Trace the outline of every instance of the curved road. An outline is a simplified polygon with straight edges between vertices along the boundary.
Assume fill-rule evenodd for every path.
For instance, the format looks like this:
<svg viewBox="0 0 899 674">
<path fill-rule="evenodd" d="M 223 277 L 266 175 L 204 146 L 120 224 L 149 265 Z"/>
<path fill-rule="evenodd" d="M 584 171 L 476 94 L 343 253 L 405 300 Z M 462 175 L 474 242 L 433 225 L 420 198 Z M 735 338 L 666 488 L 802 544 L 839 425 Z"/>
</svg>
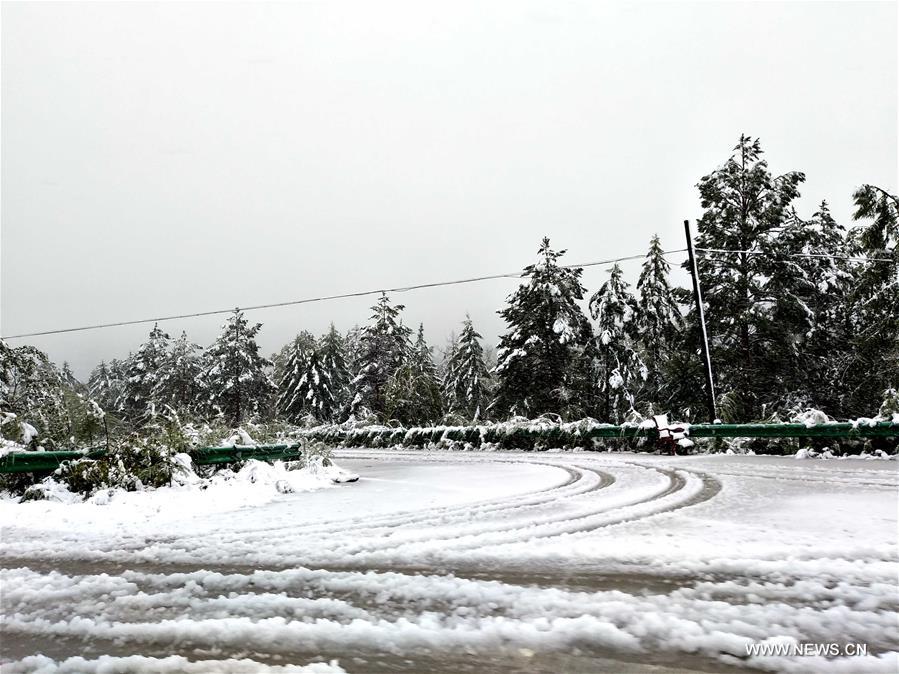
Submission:
<svg viewBox="0 0 899 674">
<path fill-rule="evenodd" d="M 98 671 L 104 662 L 137 671 L 467 672 L 894 671 L 899 651 L 896 538 L 897 474 L 895 461 L 799 461 L 761 457 L 666 457 L 580 453 L 464 453 L 346 450 L 337 453 L 340 465 L 360 473 L 361 481 L 317 492 L 280 495 L 265 504 L 208 514 L 160 509 L 138 525 L 124 515 L 90 519 L 97 508 L 79 507 L 66 522 L 29 520 L 21 506 L 3 509 L 1 671 Z M 747 656 L 747 646 L 767 639 L 804 643 L 866 644 L 869 657 Z"/>
</svg>

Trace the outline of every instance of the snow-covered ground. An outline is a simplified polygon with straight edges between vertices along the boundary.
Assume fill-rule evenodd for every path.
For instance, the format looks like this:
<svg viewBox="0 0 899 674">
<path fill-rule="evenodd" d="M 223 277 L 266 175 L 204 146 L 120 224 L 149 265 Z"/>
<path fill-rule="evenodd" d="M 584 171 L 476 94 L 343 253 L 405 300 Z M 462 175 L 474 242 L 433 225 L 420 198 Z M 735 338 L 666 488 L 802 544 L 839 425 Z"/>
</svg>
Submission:
<svg viewBox="0 0 899 674">
<path fill-rule="evenodd" d="M 470 453 L 346 450 L 337 453 L 339 465 L 363 476 L 358 483 L 282 495 L 266 480 L 244 486 L 241 498 L 178 498 L 178 490 L 114 497 L 106 504 L 0 503 L 4 672 L 183 671 L 421 672 L 704 671 L 896 672 L 899 667 L 899 554 L 897 550 L 898 462 L 732 456 L 663 457 L 627 454 L 557 453 Z M 758 644 L 805 649 L 804 654 L 747 655 L 747 648 Z M 846 655 L 846 647 L 865 643 L 868 656 Z"/>
</svg>

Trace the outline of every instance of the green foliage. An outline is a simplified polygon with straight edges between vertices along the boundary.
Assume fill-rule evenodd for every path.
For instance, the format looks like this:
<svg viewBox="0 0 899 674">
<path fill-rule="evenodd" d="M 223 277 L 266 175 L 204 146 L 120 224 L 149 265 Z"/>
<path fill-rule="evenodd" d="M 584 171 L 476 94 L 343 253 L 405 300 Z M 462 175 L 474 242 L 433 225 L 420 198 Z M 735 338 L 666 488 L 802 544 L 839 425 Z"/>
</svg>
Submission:
<svg viewBox="0 0 899 674">
<path fill-rule="evenodd" d="M 49 449 L 66 442 L 70 434 L 70 426 L 64 396 L 66 385 L 60 372 L 43 352 L 33 346 L 10 347 L 0 339 L 0 415 L 14 415 L 18 423 L 3 423 L 0 430 L 5 438 L 16 441 L 21 441 L 21 423 L 27 423 L 35 427 L 44 446 Z"/>
<path fill-rule="evenodd" d="M 38 473 L 6 473 L 0 474 L 0 490 L 11 494 L 20 496 L 22 501 L 31 500 L 39 500 L 42 498 L 43 490 L 39 488 L 32 488 L 37 486 L 52 473 L 49 472 L 42 472 Z"/>
<path fill-rule="evenodd" d="M 599 415 L 601 419 L 615 423 L 621 422 L 633 407 L 637 396 L 642 389 L 647 374 L 645 365 L 635 347 L 638 332 L 635 318 L 638 313 L 637 300 L 629 293 L 628 284 L 623 280 L 621 267 L 616 262 L 611 269 L 609 279 L 590 299 L 589 306 L 591 314 L 596 321 L 597 380 L 599 396 Z"/>
<path fill-rule="evenodd" d="M 740 420 L 746 419 L 751 412 L 747 407 L 740 393 L 733 390 L 731 390 L 719 396 L 716 405 L 718 413 L 718 417 L 725 423 L 739 423 Z"/>
<path fill-rule="evenodd" d="M 899 417 L 899 390 L 892 388 L 884 391 L 882 403 L 879 410 L 878 416 L 886 420 L 890 420 Z"/>
<path fill-rule="evenodd" d="M 305 398 L 297 393 L 300 382 L 306 375 L 309 360 L 316 348 L 316 341 L 313 335 L 306 331 L 302 331 L 273 358 L 274 381 L 278 383 L 278 395 L 275 403 L 277 412 L 286 420 L 298 423 L 307 412 L 304 408 Z"/>
<path fill-rule="evenodd" d="M 136 353 L 129 355 L 123 366 L 124 381 L 119 398 L 116 403 L 116 409 L 124 418 L 137 425 L 145 422 L 153 417 L 161 406 L 157 393 L 157 386 L 161 379 L 171 346 L 171 337 L 155 324 L 146 342 L 142 344 Z"/>
<path fill-rule="evenodd" d="M 169 485 L 177 466 L 172 458 L 175 452 L 161 441 L 161 437 L 154 435 L 147 438 L 136 433 L 111 447 L 109 453 L 97 459 L 82 459 L 64 462 L 54 474 L 54 478 L 66 484 L 69 490 L 88 496 L 102 489 L 121 489 L 132 491 Z"/>
<path fill-rule="evenodd" d="M 423 326 L 420 326 L 416 341 L 404 363 L 389 378 L 385 392 L 386 404 L 386 417 L 406 425 L 434 423 L 443 415 L 442 395 L 436 368 L 431 355 L 431 349 L 424 340 Z"/>
<path fill-rule="evenodd" d="M 323 371 L 326 375 L 333 407 L 325 413 L 324 421 L 337 421 L 346 417 L 349 398 L 351 377 L 348 362 L 349 358 L 347 342 L 332 323 L 327 333 L 323 335 L 318 344 L 318 351 Z"/>
<path fill-rule="evenodd" d="M 669 281 L 670 265 L 664 256 L 659 237 L 655 234 L 651 240 L 649 250 L 643 264 L 637 285 L 639 296 L 634 322 L 634 335 L 641 359 L 646 367 L 646 377 L 640 397 L 645 404 L 656 406 L 664 403 L 671 394 L 668 373 L 675 374 L 670 369 L 671 361 L 679 342 L 682 338 L 683 319 L 676 294 Z"/>
<path fill-rule="evenodd" d="M 566 417 L 584 416 L 592 411 L 595 399 L 594 391 L 592 329 L 578 302 L 583 299 L 585 290 L 580 281 L 583 269 L 562 267 L 558 260 L 565 252 L 552 250 L 548 237 L 544 238 L 538 253 L 538 261 L 523 270 L 524 281 L 508 299 L 508 306 L 499 312 L 507 324 L 507 331 L 500 339 L 497 364 L 494 370 L 498 381 L 495 399 L 491 407 L 496 417 L 503 418 L 516 414 L 539 415 L 547 412 L 564 413 Z"/>
<path fill-rule="evenodd" d="M 850 243 L 854 252 L 880 260 L 880 262 L 856 265 L 855 275 L 848 299 L 846 352 L 839 374 L 845 393 L 844 406 L 849 414 L 863 414 L 884 389 L 899 386 L 899 311 L 896 307 L 899 302 L 899 198 L 875 186 L 865 184 L 853 194 L 857 210 L 853 217 L 863 225 L 852 230 Z"/>
<path fill-rule="evenodd" d="M 359 352 L 356 364 L 359 369 L 352 383 L 354 393 L 349 406 L 351 414 L 358 415 L 368 410 L 382 420 L 388 420 L 388 408 L 387 387 L 391 379 L 408 361 L 411 349 L 410 329 L 403 324 L 400 315 L 404 305 L 392 305 L 386 294 L 382 295 L 373 307 L 370 322 L 362 329 L 359 339 Z"/>
<path fill-rule="evenodd" d="M 451 343 L 447 357 L 443 379 L 446 405 L 461 421 L 478 421 L 485 416 L 489 402 L 491 383 L 483 348 L 480 342 L 481 336 L 474 328 L 470 317 L 466 316 L 460 337 Z"/>
<path fill-rule="evenodd" d="M 203 374 L 207 364 L 205 357 L 200 347 L 189 340 L 184 331 L 180 337 L 174 341 L 165 357 L 161 371 L 155 378 L 152 394 L 158 413 L 165 409 L 172 410 L 182 415 L 194 416 L 202 413 L 202 401 L 207 395 Z"/>
<path fill-rule="evenodd" d="M 203 389 L 209 393 L 204 406 L 206 416 L 220 416 L 229 424 L 237 426 L 246 421 L 265 419 L 270 416 L 276 388 L 268 373 L 271 363 L 260 355 L 256 336 L 262 324 L 250 325 L 241 311 L 235 310 L 223 327 L 220 335 L 206 353 L 208 369 L 203 372 L 202 383 Z"/>
<path fill-rule="evenodd" d="M 104 360 L 91 372 L 88 382 L 88 393 L 100 406 L 104 411 L 115 410 L 118 401 L 122 395 L 125 385 L 124 364 L 117 359 L 113 359 L 107 364 Z"/>
<path fill-rule="evenodd" d="M 795 303 L 795 298 L 776 282 L 783 252 L 780 230 L 790 214 L 790 205 L 799 195 L 799 186 L 805 179 L 804 173 L 794 172 L 775 177 L 768 169 L 759 140 L 743 135 L 726 164 L 702 178 L 698 186 L 704 212 L 698 223 L 697 248 L 742 251 L 731 255 L 698 254 L 697 264 L 707 310 L 706 314 L 713 362 L 721 393 L 736 392 L 743 398 L 743 407 L 750 418 L 760 416 L 765 401 L 792 389 L 797 366 L 792 335 L 807 329 L 807 324 L 786 319 L 787 306 Z M 689 321 L 697 322 L 695 311 L 691 311 Z"/>
</svg>

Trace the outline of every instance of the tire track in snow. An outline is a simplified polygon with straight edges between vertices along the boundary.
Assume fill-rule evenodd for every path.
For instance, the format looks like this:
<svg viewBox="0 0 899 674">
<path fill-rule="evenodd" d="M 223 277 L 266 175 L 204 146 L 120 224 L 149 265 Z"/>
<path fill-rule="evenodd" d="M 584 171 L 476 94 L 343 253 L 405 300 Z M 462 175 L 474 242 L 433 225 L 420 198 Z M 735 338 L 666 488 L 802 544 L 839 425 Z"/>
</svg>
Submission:
<svg viewBox="0 0 899 674">
<path fill-rule="evenodd" d="M 304 533 L 308 534 L 323 533 L 330 535 L 349 531 L 358 532 L 360 528 L 371 529 L 400 526 L 431 521 L 445 521 L 445 517 L 457 516 L 470 518 L 471 514 L 484 514 L 521 506 L 539 505 L 558 498 L 589 491 L 596 487 L 584 488 L 581 484 L 585 479 L 584 469 L 570 466 L 542 462 L 520 461 L 492 461 L 496 463 L 522 463 L 552 467 L 565 471 L 568 475 L 567 480 L 548 488 L 511 496 L 452 506 L 439 506 L 420 511 L 409 511 L 397 513 L 391 513 L 372 518 L 361 517 L 357 516 L 304 525 L 286 525 L 263 529 L 253 528 L 250 533 L 268 534 L 271 532 L 288 530 L 292 533 Z M 614 476 L 606 474 L 599 479 L 608 483 L 614 482 Z M 343 524 L 335 527 L 334 522 Z M 597 473 L 591 469 L 586 469 L 590 472 Z"/>
<path fill-rule="evenodd" d="M 589 525 L 567 532 L 568 533 L 581 533 L 593 531 L 601 528 L 638 520 L 657 515 L 668 513 L 705 502 L 715 497 L 722 489 L 722 483 L 714 477 L 706 473 L 692 470 L 676 469 L 667 469 L 633 463 L 645 468 L 650 468 L 666 475 L 670 478 L 671 484 L 667 490 L 654 499 L 650 499 L 633 505 L 643 505 L 652 501 L 660 500 L 683 490 L 687 485 L 687 481 L 680 473 L 684 473 L 699 478 L 703 484 L 700 492 L 682 501 L 665 508 L 645 514 L 623 517 L 617 520 L 595 526 Z"/>
<path fill-rule="evenodd" d="M 288 549 L 304 552 L 285 556 L 298 563 L 334 568 L 393 565 L 431 567 L 446 562 L 458 563 L 461 551 L 585 532 L 681 508 L 712 497 L 721 488 L 717 481 L 707 485 L 697 494 L 681 501 L 670 502 L 688 483 L 677 471 L 628 462 L 615 468 L 655 472 L 667 478 L 664 486 L 652 488 L 649 494 L 629 497 L 626 489 L 618 500 L 572 511 L 542 512 L 538 509 L 543 505 L 557 506 L 566 501 L 550 494 L 539 499 L 539 503 L 522 505 L 520 496 L 487 507 L 488 521 L 478 522 L 467 506 L 460 506 L 463 514 L 456 519 L 443 520 L 430 514 L 416 517 L 422 528 L 403 529 L 413 525 L 415 520 L 389 528 L 366 531 L 351 526 L 352 540 L 334 541 L 330 536 L 312 537 L 302 531 L 278 530 L 282 533 L 271 546 L 266 539 L 239 534 L 227 538 L 200 536 L 193 538 L 141 539 L 126 546 L 120 541 L 118 550 L 87 555 L 88 560 L 151 562 L 155 559 L 164 559 L 176 564 L 191 564 L 214 556 L 217 550 L 228 548 L 233 559 L 268 567 Z M 582 479 L 569 484 L 579 484 L 588 472 L 597 479 L 585 489 L 580 487 L 574 497 L 584 497 L 614 483 L 614 476 L 592 468 L 575 467 Z M 473 526 L 440 531 L 440 527 L 461 523 Z M 515 520 L 515 516 L 526 516 L 526 522 Z M 537 514 L 527 511 L 537 508 Z"/>
<path fill-rule="evenodd" d="M 366 526 L 362 529 L 353 529 L 358 534 L 375 533 L 386 530 L 395 533 L 409 526 L 418 527 L 428 525 L 446 526 L 456 523 L 466 524 L 472 522 L 485 515 L 496 517 L 527 515 L 530 510 L 539 508 L 548 504 L 557 504 L 579 498 L 606 488 L 615 483 L 618 478 L 606 472 L 584 467 L 573 466 L 580 474 L 575 484 L 577 488 L 563 493 L 553 492 L 539 498 L 522 499 L 514 498 L 484 507 L 474 506 L 458 506 L 445 513 L 433 513 L 399 520 L 388 526 Z M 502 525 L 495 525 L 493 530 L 503 530 Z M 435 536 L 429 535 L 428 540 L 435 540 Z"/>
<path fill-rule="evenodd" d="M 493 500 L 484 504 L 467 504 L 430 509 L 422 513 L 404 513 L 385 516 L 383 524 L 373 525 L 369 522 L 353 523 L 341 528 L 332 529 L 316 524 L 315 528 L 322 531 L 310 534 L 302 527 L 285 526 L 276 528 L 278 544 L 285 545 L 293 542 L 298 549 L 307 549 L 311 545 L 336 551 L 332 540 L 335 535 L 352 533 L 354 541 L 367 541 L 368 545 L 361 547 L 356 543 L 357 551 L 380 552 L 391 547 L 383 545 L 385 541 L 410 527 L 419 532 L 417 537 L 404 540 L 402 544 L 424 540 L 446 540 L 460 535 L 456 533 L 437 535 L 433 527 L 474 524 L 483 531 L 499 531 L 514 530 L 517 526 L 501 519 L 511 516 L 528 516 L 532 510 L 595 492 L 615 483 L 615 476 L 592 468 L 533 461 L 516 461 L 565 469 L 570 476 L 562 484 L 536 492 Z M 122 551 L 129 550 L 139 557 L 150 542 L 156 549 L 155 553 L 168 558 L 173 549 L 184 562 L 195 552 L 205 553 L 208 549 L 207 539 L 202 536 L 194 543 L 185 538 L 168 536 L 147 541 L 144 537 L 137 541 L 120 540 L 119 547 Z M 253 541 L 268 542 L 273 530 L 257 534 L 255 529 L 250 531 L 238 531 L 226 536 L 216 536 L 216 546 L 250 545 Z M 334 566 L 339 562 L 330 555 L 330 561 L 323 559 L 317 561 L 323 565 Z M 483 516 L 488 524 L 477 524 Z M 171 547 L 167 553 L 159 548 Z M 559 517 L 549 518 L 543 520 L 554 521 Z"/>
<path fill-rule="evenodd" d="M 353 533 L 353 542 L 334 543 L 330 529 L 319 537 L 311 536 L 302 530 L 280 529 L 279 545 L 292 544 L 308 552 L 301 562 L 306 563 L 314 559 L 316 565 L 331 568 L 358 568 L 364 564 L 371 564 L 358 559 L 366 554 L 380 556 L 407 545 L 425 542 L 430 543 L 451 540 L 457 541 L 462 536 L 483 535 L 487 533 L 500 534 L 521 529 L 521 524 L 507 518 L 526 516 L 533 522 L 534 514 L 528 511 L 547 505 L 554 505 L 591 494 L 616 483 L 616 476 L 595 469 L 576 466 L 564 466 L 579 477 L 567 485 L 576 487 L 562 495 L 556 490 L 551 490 L 537 498 L 530 496 L 514 496 L 480 509 L 466 505 L 448 508 L 450 515 L 430 513 L 411 517 L 402 516 L 391 526 L 369 527 L 350 526 L 345 530 Z M 455 524 L 464 525 L 473 523 L 475 527 L 475 534 L 456 531 L 440 532 L 439 528 Z M 225 544 L 240 543 L 244 545 L 262 537 L 237 535 L 221 542 Z M 181 545 L 178 550 L 182 559 L 191 557 L 190 543 L 179 539 Z M 538 520 L 545 525 L 564 519 L 564 515 L 545 515 Z M 492 518 L 483 523 L 477 519 L 484 515 Z M 556 464 L 539 463 L 556 467 L 563 467 Z M 320 546 L 317 557 L 314 545 Z M 395 538 L 405 534 L 401 541 Z"/>
<path fill-rule="evenodd" d="M 392 541 L 400 532 L 393 532 L 388 536 L 370 541 L 363 540 L 331 549 L 321 557 L 316 557 L 316 563 L 330 566 L 337 563 L 348 567 L 393 564 L 403 560 L 414 565 L 417 560 L 424 566 L 452 562 L 455 568 L 466 560 L 466 550 L 499 546 L 586 532 L 673 511 L 711 499 L 720 491 L 720 483 L 706 474 L 693 471 L 679 471 L 629 462 L 628 466 L 656 472 L 664 476 L 668 481 L 665 487 L 648 495 L 606 505 L 574 515 L 565 511 L 540 517 L 536 522 L 532 518 L 524 527 L 520 522 L 510 521 L 483 526 L 469 533 L 454 531 L 436 534 L 432 531 L 421 531 L 418 535 Z M 671 498 L 684 490 L 689 483 L 681 472 L 700 480 L 701 487 L 684 499 L 671 502 Z M 450 551 L 445 550 L 447 540 L 452 542 Z M 659 509 L 652 506 L 655 502 L 661 502 Z"/>
<path fill-rule="evenodd" d="M 826 484 L 838 486 L 860 487 L 868 487 L 895 490 L 899 485 L 899 480 L 888 482 L 874 482 L 815 475 L 809 475 L 789 476 L 782 473 L 767 473 L 763 471 L 749 472 L 731 472 L 716 470 L 714 474 L 724 476 L 751 479 L 758 479 L 805 483 Z"/>
<path fill-rule="evenodd" d="M 721 491 L 721 483 L 707 474 L 694 471 L 672 470 L 639 464 L 630 464 L 661 473 L 669 479 L 669 485 L 661 491 L 646 497 L 608 508 L 602 508 L 575 518 L 558 518 L 548 522 L 522 528 L 510 528 L 502 530 L 508 540 L 483 540 L 479 534 L 472 535 L 473 540 L 454 542 L 454 550 L 479 547 L 498 546 L 585 533 L 608 527 L 640 520 L 657 515 L 665 514 L 710 500 Z M 701 489 L 684 500 L 668 504 L 666 500 L 687 488 L 687 480 L 680 472 L 701 479 Z M 461 561 L 460 556 L 450 554 L 449 559 Z M 658 502 L 664 502 L 661 508 L 651 507 Z M 648 506 L 647 512 L 632 512 Z M 617 511 L 623 513 L 616 516 Z"/>
<path fill-rule="evenodd" d="M 437 520 L 445 514 L 463 519 L 471 519 L 474 515 L 512 508 L 520 504 L 535 505 L 550 502 L 561 496 L 567 496 L 592 490 L 590 485 L 584 486 L 585 470 L 563 464 L 519 458 L 496 458 L 484 459 L 477 457 L 476 463 L 520 463 L 545 466 L 562 470 L 568 474 L 564 481 L 544 489 L 466 504 L 451 506 L 439 506 L 422 511 L 410 511 L 386 514 L 375 518 L 367 518 L 357 516 L 305 525 L 286 524 L 262 529 L 256 528 L 233 531 L 233 535 L 220 538 L 223 543 L 270 539 L 273 533 L 287 532 L 293 535 L 318 532 L 329 536 L 361 531 L 378 524 L 384 527 L 397 526 L 417 521 Z M 114 538 L 115 546 L 120 551 L 138 552 L 145 549 L 148 544 L 161 545 L 185 540 L 183 536 L 170 535 L 154 536 L 124 534 Z M 83 534 L 55 534 L 60 543 L 83 543 Z M 27 559 L 26 555 L 8 554 L 14 546 L 7 546 L 5 550 L 0 552 L 0 565 L 6 560 Z M 410 456 L 390 457 L 400 461 L 410 461 L 420 457 Z M 428 462 L 453 463 L 447 456 L 435 461 L 432 456 Z M 381 459 L 377 454 L 356 454 L 361 457 L 372 459 Z M 607 474 L 600 478 L 601 482 L 614 482 L 614 477 Z M 342 526 L 332 527 L 331 522 L 343 522 Z M 104 542 L 113 542 L 106 538 Z"/>
</svg>

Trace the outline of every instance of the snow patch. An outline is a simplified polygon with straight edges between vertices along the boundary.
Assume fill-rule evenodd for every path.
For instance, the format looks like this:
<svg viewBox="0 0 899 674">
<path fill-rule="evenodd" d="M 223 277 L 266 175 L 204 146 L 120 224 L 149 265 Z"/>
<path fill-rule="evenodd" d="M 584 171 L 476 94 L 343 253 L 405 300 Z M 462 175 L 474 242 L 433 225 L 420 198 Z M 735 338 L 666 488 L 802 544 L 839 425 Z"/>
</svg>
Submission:
<svg viewBox="0 0 899 674">
<path fill-rule="evenodd" d="M 191 661 L 184 657 L 174 655 L 163 658 L 148 657 L 136 655 L 121 657 L 104 655 L 94 659 L 74 657 L 61 661 L 57 661 L 43 655 L 36 655 L 5 664 L 3 670 L 7 674 L 283 674 L 346 674 L 346 670 L 338 666 L 337 661 L 326 663 L 313 663 L 305 666 L 289 665 L 268 665 L 249 659 L 201 660 Z"/>
</svg>

